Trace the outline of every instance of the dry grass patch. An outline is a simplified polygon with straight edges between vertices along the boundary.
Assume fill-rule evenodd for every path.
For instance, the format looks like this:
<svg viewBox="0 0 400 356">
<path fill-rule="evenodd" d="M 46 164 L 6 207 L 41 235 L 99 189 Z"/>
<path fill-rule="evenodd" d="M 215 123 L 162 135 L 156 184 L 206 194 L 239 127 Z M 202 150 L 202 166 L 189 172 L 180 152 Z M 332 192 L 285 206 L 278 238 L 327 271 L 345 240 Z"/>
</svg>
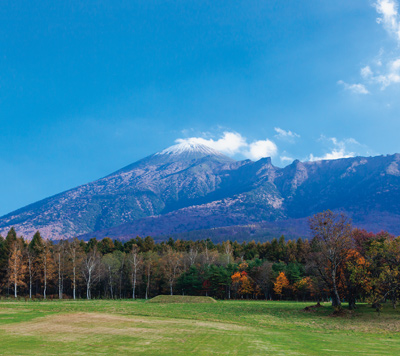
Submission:
<svg viewBox="0 0 400 356">
<path fill-rule="evenodd" d="M 21 309 L 5 308 L 1 308 L 0 310 L 0 314 L 17 314 L 21 312 L 30 312 L 30 310 L 28 309 Z"/>
<path fill-rule="evenodd" d="M 151 331 L 151 329 L 146 328 L 140 320 L 132 320 L 125 317 L 105 314 L 85 313 L 76 313 L 72 314 L 65 314 L 53 315 L 37 318 L 31 321 L 23 322 L 13 325 L 7 325 L 6 331 L 10 333 L 27 336 L 44 336 L 48 339 L 62 341 L 71 341 L 86 337 L 91 334 L 126 335 L 140 334 L 143 335 Z"/>
<path fill-rule="evenodd" d="M 213 330 L 222 332 L 231 331 L 242 331 L 249 328 L 236 325 L 228 324 L 217 322 L 207 322 L 194 320 L 180 319 L 163 319 L 148 317 L 132 317 L 117 315 L 98 313 L 74 313 L 72 314 L 61 314 L 42 317 L 37 318 L 31 321 L 18 323 L 13 325 L 0 326 L 0 330 L 2 329 L 7 332 L 15 335 L 34 336 L 40 336 L 52 341 L 71 342 L 90 336 L 101 335 L 110 335 L 131 336 L 138 337 L 146 343 L 157 339 L 168 338 L 183 333 L 188 335 L 201 331 Z"/>
</svg>

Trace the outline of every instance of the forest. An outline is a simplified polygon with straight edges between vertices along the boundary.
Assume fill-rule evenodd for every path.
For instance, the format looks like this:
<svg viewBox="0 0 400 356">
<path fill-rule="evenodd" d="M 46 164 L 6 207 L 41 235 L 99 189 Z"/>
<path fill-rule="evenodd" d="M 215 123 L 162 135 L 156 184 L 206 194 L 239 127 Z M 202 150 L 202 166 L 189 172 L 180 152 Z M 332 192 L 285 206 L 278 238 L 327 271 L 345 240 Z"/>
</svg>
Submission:
<svg viewBox="0 0 400 356">
<path fill-rule="evenodd" d="M 199 295 L 210 296 L 220 299 L 246 299 L 331 301 L 333 306 L 340 308 L 343 302 L 347 302 L 350 309 L 356 308 L 356 302 L 368 302 L 379 312 L 384 302 L 390 302 L 395 309 L 399 297 L 400 285 L 400 238 L 386 232 L 372 233 L 352 227 L 351 221 L 346 216 L 328 210 L 313 216 L 309 221 L 312 235 L 310 239 L 285 240 L 284 236 L 264 242 L 247 242 L 226 241 L 215 244 L 208 238 L 201 240 L 169 240 L 157 243 L 150 237 L 137 237 L 123 243 L 109 238 L 98 240 L 93 238 L 86 242 L 77 238 L 55 242 L 43 239 L 38 231 L 29 239 L 17 235 L 12 227 L 4 238 L 0 236 L 0 287 L 2 298 L 49 299 L 106 299 L 149 298 L 163 294 Z"/>
</svg>

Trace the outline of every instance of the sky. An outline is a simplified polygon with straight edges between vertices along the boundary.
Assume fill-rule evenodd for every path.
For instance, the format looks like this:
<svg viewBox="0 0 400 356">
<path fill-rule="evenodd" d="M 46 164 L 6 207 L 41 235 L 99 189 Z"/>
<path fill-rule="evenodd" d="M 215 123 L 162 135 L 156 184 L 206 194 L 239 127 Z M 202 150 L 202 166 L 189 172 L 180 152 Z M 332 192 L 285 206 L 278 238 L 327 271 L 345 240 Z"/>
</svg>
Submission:
<svg viewBox="0 0 400 356">
<path fill-rule="evenodd" d="M 78 1 L 72 2 L 2 0 L 0 13 L 0 216 L 41 199 L 102 177 L 118 169 L 174 144 L 187 141 L 204 143 L 236 159 L 257 159 L 271 155 L 273 164 L 282 167 L 297 159 L 304 161 L 359 156 L 370 156 L 400 152 L 400 12 L 398 0 L 345 0 L 183 1 Z"/>
</svg>

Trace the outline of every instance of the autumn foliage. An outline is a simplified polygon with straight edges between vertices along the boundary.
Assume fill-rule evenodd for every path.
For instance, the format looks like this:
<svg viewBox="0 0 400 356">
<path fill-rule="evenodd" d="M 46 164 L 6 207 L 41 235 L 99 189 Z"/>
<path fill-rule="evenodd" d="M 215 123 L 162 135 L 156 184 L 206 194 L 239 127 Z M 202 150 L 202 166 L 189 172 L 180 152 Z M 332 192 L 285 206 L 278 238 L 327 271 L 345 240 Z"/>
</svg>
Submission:
<svg viewBox="0 0 400 356">
<path fill-rule="evenodd" d="M 281 299 L 284 291 L 284 290 L 289 289 L 290 285 L 289 281 L 286 276 L 284 272 L 280 272 L 274 284 L 274 288 L 273 289 L 276 294 L 277 294 Z"/>
<path fill-rule="evenodd" d="M 236 272 L 231 276 L 233 288 L 240 296 L 246 296 L 251 295 L 254 291 L 254 284 L 252 280 L 245 271 L 241 271 L 243 272 Z"/>
<path fill-rule="evenodd" d="M 108 238 L 98 241 L 94 238 L 86 242 L 77 239 L 55 243 L 43 240 L 38 231 L 29 241 L 17 235 L 14 229 L 10 230 L 5 238 L 0 236 L 0 293 L 4 296 L 35 298 L 151 298 L 159 294 L 211 296 L 220 299 L 237 298 L 330 301 L 339 309 L 344 300 L 352 310 L 358 302 L 369 302 L 379 311 L 383 302 L 389 302 L 396 308 L 400 295 L 400 237 L 395 237 L 385 232 L 375 234 L 351 227 L 351 222 L 344 216 L 328 211 L 313 217 L 311 221 L 312 239 L 285 240 L 283 236 L 264 242 L 249 242 L 225 241 L 216 245 L 210 239 L 195 241 L 172 240 L 156 243 L 151 237 L 130 239 L 124 243 Z"/>
</svg>

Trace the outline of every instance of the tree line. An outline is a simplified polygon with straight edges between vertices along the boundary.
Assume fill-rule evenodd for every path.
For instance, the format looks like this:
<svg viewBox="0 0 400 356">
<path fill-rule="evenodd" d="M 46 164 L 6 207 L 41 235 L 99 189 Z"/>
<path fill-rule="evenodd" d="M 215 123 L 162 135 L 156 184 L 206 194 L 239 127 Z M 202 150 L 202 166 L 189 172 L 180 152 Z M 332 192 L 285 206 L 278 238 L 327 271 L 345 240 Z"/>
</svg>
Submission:
<svg viewBox="0 0 400 356">
<path fill-rule="evenodd" d="M 332 301 L 333 306 L 340 307 L 343 301 L 348 302 L 349 308 L 354 310 L 357 301 L 369 302 L 379 311 L 383 302 L 389 301 L 396 307 L 400 290 L 400 237 L 395 237 L 386 232 L 374 233 L 352 228 L 351 222 L 345 215 L 327 211 L 314 215 L 310 220 L 311 238 L 286 241 L 284 236 L 265 242 L 238 242 L 226 241 L 215 244 L 209 239 L 191 241 L 170 239 L 157 244 L 151 237 L 142 238 L 137 237 L 123 243 L 109 238 L 98 240 L 93 238 L 86 242 L 77 238 L 55 242 L 43 239 L 38 230 L 30 240 L 18 235 L 12 227 L 5 238 L 0 236 L 0 287 L 2 295 L 33 299 L 94 298 L 149 298 L 161 294 L 205 295 L 223 299 L 243 298 L 262 299 Z"/>
</svg>

